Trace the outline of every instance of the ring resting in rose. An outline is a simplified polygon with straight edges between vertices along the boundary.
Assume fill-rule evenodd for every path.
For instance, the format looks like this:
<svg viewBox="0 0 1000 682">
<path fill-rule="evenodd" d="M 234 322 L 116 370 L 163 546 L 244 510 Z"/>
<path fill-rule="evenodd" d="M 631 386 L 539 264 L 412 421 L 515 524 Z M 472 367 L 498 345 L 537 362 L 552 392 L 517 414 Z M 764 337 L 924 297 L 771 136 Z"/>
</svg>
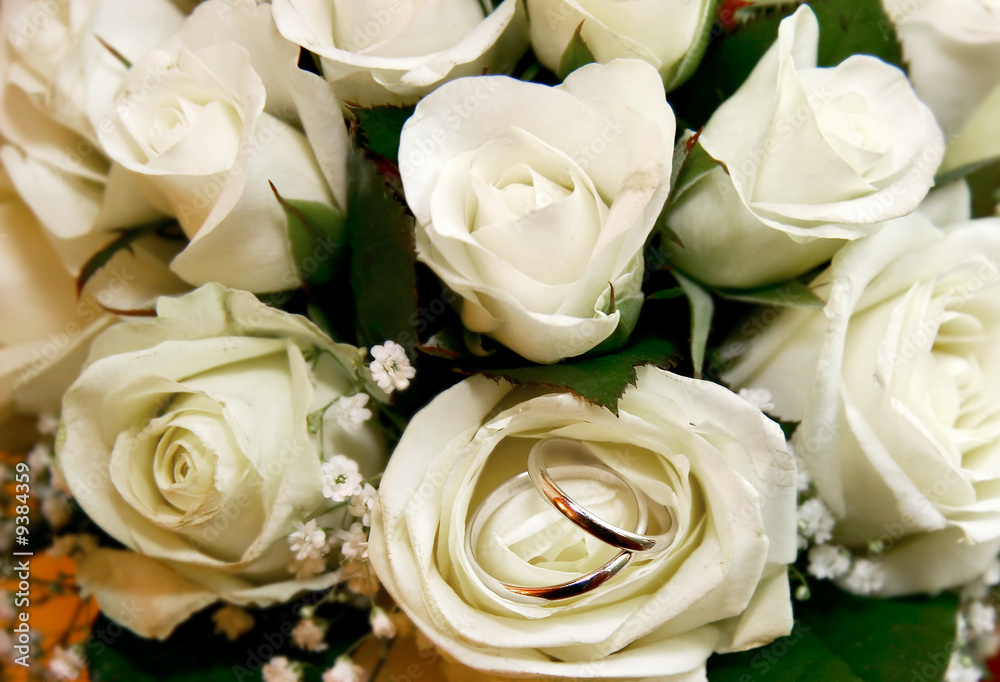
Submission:
<svg viewBox="0 0 1000 682">
<path fill-rule="evenodd" d="M 525 603 L 546 603 L 574 598 L 597 590 L 634 562 L 646 561 L 670 549 L 677 533 L 674 509 L 654 504 L 651 511 L 648 497 L 632 482 L 605 464 L 582 442 L 558 438 L 546 438 L 536 443 L 529 452 L 526 471 L 508 479 L 483 500 L 473 513 L 467 527 L 467 544 L 470 563 L 475 573 L 491 591 L 502 597 Z M 499 550 L 505 541 L 494 532 L 491 547 L 483 536 L 483 530 L 496 515 L 533 490 L 551 506 L 541 513 L 548 515 L 562 515 L 561 523 L 575 525 L 575 531 L 595 538 L 617 552 L 603 564 L 573 580 L 551 585 L 518 585 L 509 583 L 484 568 L 481 555 Z M 613 524 L 592 512 L 578 500 L 608 491 L 624 497 L 629 502 L 627 525 L 631 525 L 631 531 Z M 646 534 L 651 528 L 659 532 Z"/>
</svg>

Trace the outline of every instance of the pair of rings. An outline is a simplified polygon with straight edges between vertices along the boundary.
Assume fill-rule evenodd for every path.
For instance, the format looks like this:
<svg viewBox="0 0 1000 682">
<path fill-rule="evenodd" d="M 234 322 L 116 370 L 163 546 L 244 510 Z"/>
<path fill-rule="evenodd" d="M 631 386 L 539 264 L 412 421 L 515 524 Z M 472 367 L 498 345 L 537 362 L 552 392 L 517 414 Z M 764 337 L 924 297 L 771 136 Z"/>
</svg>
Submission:
<svg viewBox="0 0 1000 682">
<path fill-rule="evenodd" d="M 474 512 L 467 528 L 466 540 L 472 567 L 482 582 L 496 594 L 525 603 L 542 603 L 571 598 L 593 591 L 617 575 L 639 555 L 644 558 L 654 556 L 671 545 L 676 534 L 676 523 L 668 511 L 666 516 L 667 531 L 659 534 L 646 534 L 650 516 L 647 496 L 629 480 L 597 458 L 583 443 L 564 439 L 552 438 L 541 440 L 532 447 L 528 456 L 526 471 L 509 479 L 491 493 Z M 486 521 L 502 506 L 516 495 L 532 487 L 564 517 L 581 529 L 608 545 L 621 550 L 602 566 L 573 580 L 558 584 L 534 587 L 511 584 L 500 580 L 483 569 L 476 556 L 477 543 Z M 623 529 L 598 517 L 569 496 L 556 481 L 571 478 L 589 478 L 617 487 L 629 493 L 636 520 L 633 530 Z M 571 463 L 549 468 L 545 462 L 554 455 L 559 455 Z"/>
</svg>

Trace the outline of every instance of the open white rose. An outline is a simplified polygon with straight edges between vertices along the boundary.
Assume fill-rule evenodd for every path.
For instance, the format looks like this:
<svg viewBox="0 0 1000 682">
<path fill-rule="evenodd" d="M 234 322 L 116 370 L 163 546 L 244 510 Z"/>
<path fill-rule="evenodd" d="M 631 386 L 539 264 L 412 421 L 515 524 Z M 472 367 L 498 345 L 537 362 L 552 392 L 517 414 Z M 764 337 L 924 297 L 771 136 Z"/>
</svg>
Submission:
<svg viewBox="0 0 1000 682">
<path fill-rule="evenodd" d="M 944 152 L 943 137 L 931 111 L 918 100 L 902 71 L 870 56 L 852 56 L 834 68 L 817 68 L 818 24 L 812 10 L 805 5 L 780 24 L 779 37 L 738 91 L 717 109 L 698 137 L 701 148 L 718 164 L 679 189 L 666 220 L 673 234 L 664 240 L 675 266 L 707 284 L 729 287 L 753 287 L 778 282 L 803 273 L 825 261 L 846 242 L 877 230 L 881 222 L 913 212 L 930 188 Z"/>
<path fill-rule="evenodd" d="M 274 26 L 269 6 L 247 1 L 211 0 L 201 5 L 169 43 L 148 53 L 127 72 L 110 114 L 115 125 L 98 131 L 105 150 L 117 162 L 139 176 L 135 181 L 163 211 L 177 218 L 191 243 L 171 262 L 171 269 L 192 285 L 213 281 L 257 292 L 297 288 L 299 280 L 287 234 L 287 218 L 268 183 L 285 199 L 317 201 L 344 209 L 347 135 L 343 122 L 329 115 L 338 106 L 324 80 L 297 68 L 299 48 L 283 39 Z"/>
<path fill-rule="evenodd" d="M 592 64 L 578 70 L 556 88 L 499 77 L 468 78 L 450 83 L 423 99 L 401 133 L 400 168 L 407 201 L 417 219 L 417 254 L 449 287 L 462 296 L 461 317 L 467 329 L 489 335 L 530 360 L 547 363 L 588 352 L 610 337 L 621 323 L 626 334 L 634 324 L 642 302 L 643 248 L 669 191 L 675 122 L 656 70 L 640 60 L 618 60 L 606 65 Z"/>
<path fill-rule="evenodd" d="M 117 236 L 108 230 L 139 226 L 164 217 L 137 190 L 126 171 L 109 160 L 96 143 L 96 128 L 107 123 L 90 115 L 107 107 L 127 67 L 99 41 L 102 40 L 126 60 L 135 60 L 180 27 L 185 15 L 175 2 L 160 0 L 138 3 L 127 0 L 11 0 L 0 5 L 0 134 L 5 140 L 0 156 L 18 191 L 42 223 L 62 263 L 75 274 L 88 259 Z M 156 293 L 167 294 L 177 287 L 161 264 L 147 283 L 152 292 L 163 283 L 167 285 Z"/>
<path fill-rule="evenodd" d="M 529 9 L 532 46 L 540 62 L 554 72 L 559 72 L 564 54 L 577 33 L 596 60 L 602 63 L 618 58 L 637 58 L 648 62 L 660 72 L 667 92 L 674 89 L 686 80 L 697 67 L 709 41 L 707 33 L 711 26 L 717 4 L 714 0 L 699 0 L 684 2 L 669 0 L 632 0 L 628 2 L 617 0 L 526 0 Z"/>
<path fill-rule="evenodd" d="M 1000 440 L 1000 320 L 1000 219 L 961 222 L 941 231 L 920 212 L 889 223 L 880 234 L 847 245 L 813 286 L 826 302 L 825 308 L 789 310 L 764 330 L 751 323 L 743 330 L 752 337 L 744 355 L 724 378 L 735 387 L 765 387 L 773 396 L 777 416 L 800 423 L 792 442 L 805 460 L 819 494 L 838 518 L 833 540 L 877 561 L 885 577 L 882 596 L 939 591 L 977 578 L 1000 548 L 1000 498 L 998 492 Z M 869 542 L 881 543 L 882 550 L 870 549 Z"/>
<path fill-rule="evenodd" d="M 512 68 L 528 46 L 527 16 L 521 0 L 505 0 L 486 16 L 479 0 L 273 0 L 272 5 L 275 20 L 283 36 L 321 57 L 324 74 L 342 101 L 363 106 L 412 104 L 445 81 L 464 76 L 506 72 Z"/>
<path fill-rule="evenodd" d="M 323 495 L 322 459 L 344 454 L 358 461 L 365 476 L 377 472 L 383 455 L 373 430 L 344 431 L 330 407 L 346 392 L 356 389 L 363 351 L 334 343 L 306 319 L 267 307 L 250 294 L 208 284 L 181 299 L 160 298 L 157 319 L 117 324 L 95 340 L 87 366 L 65 396 L 57 448 L 57 464 L 70 490 L 87 515 L 129 550 L 98 549 L 84 556 L 76 577 L 85 591 L 96 595 L 103 613 L 142 635 L 163 638 L 194 612 L 220 599 L 239 605 L 272 605 L 305 590 L 326 588 L 338 579 L 334 570 L 306 580 L 294 580 L 289 570 L 293 555 L 286 538 L 298 524 L 328 511 L 330 503 Z"/>
<path fill-rule="evenodd" d="M 687 680 L 704 679 L 704 664 L 709 654 L 757 647 L 789 632 L 792 623 L 785 565 L 795 558 L 795 467 L 778 426 L 724 387 L 645 367 L 619 402 L 619 416 L 565 393 L 543 395 L 476 376 L 444 392 L 411 420 L 382 478 L 368 551 L 379 578 L 405 612 L 440 649 L 464 665 L 492 674 L 570 678 Z M 513 495 L 487 516 L 476 547 L 467 542 L 467 527 L 480 503 L 509 478 L 524 472 L 529 449 L 548 437 L 576 441 L 650 497 L 650 510 L 669 511 L 676 534 L 663 551 L 646 561 L 634 562 L 591 593 L 545 603 L 524 603 L 490 588 L 473 566 L 475 560 L 488 575 L 517 585 L 542 586 L 573 580 L 601 565 L 617 552 L 563 518 L 531 488 Z M 579 475 L 561 484 L 594 514 L 619 527 L 632 528 L 637 516 L 618 487 Z"/>
</svg>

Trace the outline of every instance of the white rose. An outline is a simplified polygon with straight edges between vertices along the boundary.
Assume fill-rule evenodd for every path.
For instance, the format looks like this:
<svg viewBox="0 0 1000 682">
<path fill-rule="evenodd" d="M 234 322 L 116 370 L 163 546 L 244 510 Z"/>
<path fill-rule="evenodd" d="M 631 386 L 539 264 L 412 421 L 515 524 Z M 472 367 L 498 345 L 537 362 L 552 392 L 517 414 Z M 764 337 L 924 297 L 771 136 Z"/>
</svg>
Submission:
<svg viewBox="0 0 1000 682">
<path fill-rule="evenodd" d="M 996 0 L 883 0 L 882 4 L 895 25 L 912 84 L 919 96 L 935 113 L 943 129 L 950 135 L 958 134 L 968 118 L 1000 83 L 1000 3 Z"/>
<path fill-rule="evenodd" d="M 483 4 L 476 0 L 275 0 L 272 4 L 275 21 L 284 37 L 321 57 L 323 72 L 341 100 L 354 105 L 366 106 L 411 104 L 446 81 L 465 76 L 508 72 L 528 46 L 527 16 L 521 0 L 505 0 L 488 15 L 484 15 Z"/>
<path fill-rule="evenodd" d="M 707 32 L 711 28 L 717 3 L 711 0 L 676 2 L 660 0 L 632 0 L 628 2 L 617 0 L 528 0 L 532 46 L 540 62 L 554 72 L 559 72 L 564 54 L 577 32 L 597 62 L 604 63 L 617 58 L 637 58 L 648 62 L 660 72 L 667 92 L 674 89 L 686 80 L 696 69 L 709 42 Z"/>
<path fill-rule="evenodd" d="M 383 476 L 369 542 L 369 555 L 379 577 L 401 608 L 439 648 L 462 664 L 489 673 L 522 677 L 704 679 L 704 662 L 714 652 L 736 651 L 762 645 L 789 632 L 792 624 L 786 566 L 795 556 L 795 467 L 779 427 L 742 399 L 720 386 L 644 367 L 619 402 L 619 416 L 566 393 L 542 395 L 476 376 L 444 392 L 411 420 Z M 524 471 L 527 453 L 542 438 L 575 440 L 650 498 L 651 532 L 662 531 L 667 510 L 677 533 L 660 555 L 630 565 L 591 593 L 543 604 L 523 603 L 489 588 L 471 563 L 477 560 L 485 574 L 512 584 L 545 586 L 573 580 L 603 564 L 618 551 L 579 530 L 530 488 L 514 495 L 485 518 L 476 548 L 467 543 L 467 527 L 477 506 L 504 481 Z M 559 482 L 597 516 L 620 527 L 633 528 L 637 516 L 618 486 L 580 476 Z"/>
<path fill-rule="evenodd" d="M 878 561 L 885 578 L 882 596 L 939 591 L 977 578 L 1000 548 L 1000 502 L 996 456 L 1000 449 L 1000 386 L 995 380 L 1000 368 L 1000 219 L 969 220 L 941 230 L 920 212 L 889 223 L 882 232 L 846 246 L 812 286 L 826 302 L 825 309 L 790 309 L 768 327 L 750 321 L 742 331 L 752 337 L 744 355 L 724 377 L 733 387 L 764 387 L 773 394 L 774 412 L 785 420 L 802 421 L 792 440 L 797 452 L 803 456 L 819 494 L 838 518 L 832 541 Z M 869 549 L 869 542 L 880 542 L 883 550 Z"/>
<path fill-rule="evenodd" d="M 62 395 L 75 378 L 85 360 L 89 342 L 93 337 L 116 319 L 102 310 L 95 297 L 88 295 L 78 300 L 74 278 L 58 266 L 58 259 L 45 237 L 43 230 L 28 208 L 11 189 L 9 180 L 0 170 L 0 320 L 4 320 L 0 328 L 0 423 L 12 412 L 57 414 Z"/>
<path fill-rule="evenodd" d="M 812 10 L 805 5 L 780 24 L 778 39 L 738 91 L 718 108 L 700 134 L 699 144 L 718 165 L 680 188 L 667 217 L 667 224 L 679 241 L 666 234 L 664 241 L 676 266 L 707 284 L 728 287 L 753 287 L 781 281 L 803 273 L 829 259 L 845 242 L 875 231 L 881 222 L 914 211 L 931 186 L 944 151 L 943 136 L 930 110 L 917 99 L 903 72 L 871 56 L 853 56 L 834 68 L 817 68 L 818 24 Z"/>
<path fill-rule="evenodd" d="M 347 132 L 341 121 L 329 114 L 338 107 L 324 80 L 297 68 L 299 49 L 278 35 L 267 5 L 216 0 L 201 4 L 169 43 L 144 55 L 126 74 L 110 115 L 114 125 L 98 129 L 103 148 L 116 161 L 139 176 L 135 181 L 163 211 L 176 217 L 191 242 L 171 263 L 172 270 L 189 283 L 200 284 L 212 281 L 257 292 L 296 288 L 300 281 L 291 252 L 285 213 L 269 186 L 271 182 L 284 199 L 309 200 L 344 208 Z"/>
<path fill-rule="evenodd" d="M 97 123 L 90 115 L 105 106 L 127 67 L 98 41 L 98 36 L 126 59 L 138 59 L 150 46 L 163 40 L 179 27 L 185 15 L 170 0 L 152 0 L 140 3 L 124 0 L 11 0 L 0 5 L 0 133 L 5 141 L 0 157 L 20 193 L 42 223 L 61 261 L 75 274 L 91 255 L 117 237 L 106 230 L 138 226 L 163 218 L 143 197 L 124 170 L 111 162 L 95 144 Z M 169 279 L 160 265 L 154 278 L 161 282 Z"/>
<path fill-rule="evenodd" d="M 469 78 L 450 83 L 423 99 L 403 129 L 400 144 L 400 168 L 407 201 L 417 219 L 417 258 L 428 264 L 449 287 L 462 296 L 461 315 L 467 329 L 489 335 L 532 361 L 549 363 L 589 351 L 610 337 L 622 323 L 624 333 L 631 330 L 642 303 L 643 247 L 669 192 L 675 123 L 656 70 L 640 60 L 618 60 L 607 65 L 589 65 L 575 72 L 556 88 L 499 77 Z"/>
<path fill-rule="evenodd" d="M 271 605 L 305 590 L 326 588 L 337 580 L 335 571 L 307 580 L 294 580 L 290 572 L 292 555 L 287 538 L 296 524 L 326 512 L 331 504 L 323 495 L 322 458 L 340 454 L 356 458 L 366 476 L 377 472 L 382 455 L 373 429 L 348 434 L 328 409 L 344 393 L 355 388 L 364 351 L 333 343 L 308 320 L 267 307 L 248 293 L 207 285 L 183 297 L 159 299 L 157 319 L 117 324 L 94 341 L 88 364 L 64 398 L 56 463 L 74 496 L 87 515 L 129 550 L 100 549 L 86 554 L 76 575 L 85 592 L 94 593 L 105 614 L 144 636 L 164 638 L 189 615 L 219 599 L 239 605 Z"/>
</svg>

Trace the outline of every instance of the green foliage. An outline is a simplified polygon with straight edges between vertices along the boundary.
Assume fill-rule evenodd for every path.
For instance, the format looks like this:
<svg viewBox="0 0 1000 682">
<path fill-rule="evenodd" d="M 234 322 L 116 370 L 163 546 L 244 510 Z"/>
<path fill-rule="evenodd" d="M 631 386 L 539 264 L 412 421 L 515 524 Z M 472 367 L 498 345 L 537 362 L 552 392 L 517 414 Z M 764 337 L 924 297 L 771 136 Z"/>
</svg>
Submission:
<svg viewBox="0 0 1000 682">
<path fill-rule="evenodd" d="M 331 206 L 319 202 L 284 199 L 272 183 L 271 189 L 284 210 L 287 220 L 287 227 L 293 258 L 300 278 L 309 285 L 321 285 L 329 283 L 346 265 L 346 255 L 345 216 Z"/>
<path fill-rule="evenodd" d="M 825 303 L 812 290 L 809 286 L 798 280 L 791 281 L 747 290 L 727 289 L 716 289 L 715 292 L 722 297 L 734 300 L 767 305 L 805 307 L 822 307 Z"/>
<path fill-rule="evenodd" d="M 77 295 L 81 293 L 90 279 L 107 264 L 121 250 L 131 250 L 131 245 L 136 241 L 144 237 L 162 233 L 172 227 L 176 226 L 176 222 L 172 220 L 164 220 L 137 227 L 132 229 L 120 231 L 117 236 L 102 249 L 90 257 L 81 269 L 76 282 Z"/>
<path fill-rule="evenodd" d="M 412 350 L 417 341 L 414 327 L 417 305 L 414 234 L 414 220 L 380 175 L 375 164 L 358 151 L 349 160 L 348 210 L 346 227 L 351 253 L 350 280 L 355 306 L 358 344 L 370 346 L 392 339 Z"/>
<path fill-rule="evenodd" d="M 573 37 L 567 47 L 562 56 L 558 72 L 560 79 L 565 79 L 570 73 L 583 66 L 595 62 L 596 60 L 593 54 L 585 42 L 581 34 L 583 23 L 582 21 L 575 31 Z"/>
<path fill-rule="evenodd" d="M 398 154 L 401 131 L 405 123 L 413 114 L 415 106 L 400 107 L 386 106 L 371 108 L 352 107 L 351 110 L 357 120 L 358 127 L 364 147 L 370 151 L 381 156 L 398 165 Z"/>
<path fill-rule="evenodd" d="M 705 357 L 708 339 L 711 329 L 714 305 L 711 295 L 702 285 L 674 271 L 673 274 L 689 301 L 690 306 L 691 340 L 691 353 L 694 378 L 701 378 Z"/>
<path fill-rule="evenodd" d="M 634 384 L 636 379 L 635 366 L 651 364 L 666 368 L 671 366 L 677 358 L 676 350 L 670 342 L 660 339 L 648 338 L 639 341 L 615 354 L 552 365 L 505 369 L 489 369 L 481 372 L 492 379 L 506 379 L 515 384 L 568 390 L 594 404 L 605 407 L 614 413 L 618 413 L 617 402 L 628 386 Z"/>
<path fill-rule="evenodd" d="M 709 663 L 709 679 L 713 682 L 872 682 L 922 680 L 929 682 L 942 680 L 954 645 L 957 597 L 947 594 L 932 598 L 890 599 L 870 599 L 848 595 L 829 583 L 820 583 L 813 586 L 810 600 L 795 603 L 796 626 L 791 634 L 766 646 L 735 654 L 713 657 Z"/>
</svg>

